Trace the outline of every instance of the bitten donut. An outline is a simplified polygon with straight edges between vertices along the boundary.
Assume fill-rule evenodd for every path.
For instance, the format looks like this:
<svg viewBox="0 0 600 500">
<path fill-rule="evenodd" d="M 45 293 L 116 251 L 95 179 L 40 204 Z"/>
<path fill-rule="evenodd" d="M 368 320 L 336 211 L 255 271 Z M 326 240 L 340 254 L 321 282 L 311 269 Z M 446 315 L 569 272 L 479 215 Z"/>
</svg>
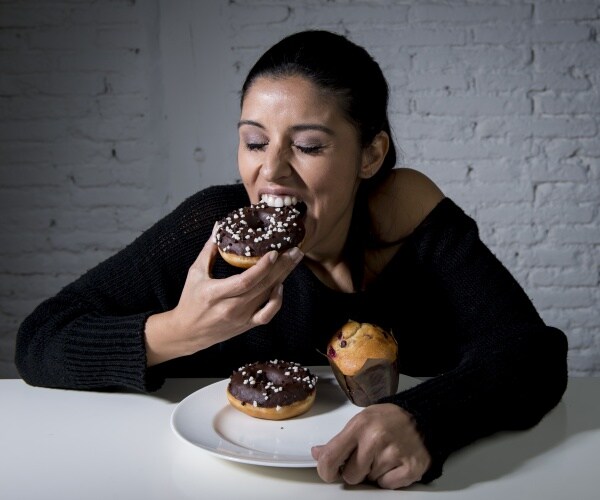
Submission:
<svg viewBox="0 0 600 500">
<path fill-rule="evenodd" d="M 315 401 L 317 377 L 307 369 L 296 363 L 278 360 L 263 362 L 256 362 L 244 365 L 232 373 L 227 389 L 227 398 L 233 407 L 253 417 L 271 420 L 280 420 L 292 418 L 308 411 Z"/>
<path fill-rule="evenodd" d="M 272 250 L 281 252 L 298 245 L 304 240 L 305 230 L 302 220 L 302 212 L 296 205 L 296 200 L 290 197 L 281 198 L 265 197 L 260 203 L 237 209 L 229 214 L 218 222 L 215 240 L 221 255 L 227 262 L 236 267 L 248 268 L 255 264 L 262 256 Z M 282 206 L 270 206 L 272 202 Z"/>
</svg>

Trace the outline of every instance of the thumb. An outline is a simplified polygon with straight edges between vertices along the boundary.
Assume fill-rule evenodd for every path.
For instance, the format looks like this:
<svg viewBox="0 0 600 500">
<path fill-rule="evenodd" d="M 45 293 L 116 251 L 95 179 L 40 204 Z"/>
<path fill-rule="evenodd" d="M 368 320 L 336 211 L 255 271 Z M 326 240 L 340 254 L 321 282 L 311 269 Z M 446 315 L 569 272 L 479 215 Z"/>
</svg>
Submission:
<svg viewBox="0 0 600 500">
<path fill-rule="evenodd" d="M 219 225 L 215 222 L 211 235 L 204 245 L 197 257 L 192 266 L 203 272 L 206 276 L 210 276 L 211 272 L 218 250 L 215 237 Z"/>
</svg>

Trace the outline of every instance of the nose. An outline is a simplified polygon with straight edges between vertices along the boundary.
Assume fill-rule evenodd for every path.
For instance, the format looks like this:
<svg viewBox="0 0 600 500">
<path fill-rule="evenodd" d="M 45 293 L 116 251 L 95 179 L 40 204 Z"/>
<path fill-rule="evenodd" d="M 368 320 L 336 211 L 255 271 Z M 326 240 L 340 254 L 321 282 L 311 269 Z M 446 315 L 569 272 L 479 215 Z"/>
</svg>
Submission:
<svg viewBox="0 0 600 500">
<path fill-rule="evenodd" d="M 268 149 L 266 154 L 263 158 L 263 163 L 261 167 L 261 174 L 267 181 L 274 181 L 290 176 L 292 171 L 292 168 L 285 150 L 281 147 L 272 145 Z"/>
</svg>

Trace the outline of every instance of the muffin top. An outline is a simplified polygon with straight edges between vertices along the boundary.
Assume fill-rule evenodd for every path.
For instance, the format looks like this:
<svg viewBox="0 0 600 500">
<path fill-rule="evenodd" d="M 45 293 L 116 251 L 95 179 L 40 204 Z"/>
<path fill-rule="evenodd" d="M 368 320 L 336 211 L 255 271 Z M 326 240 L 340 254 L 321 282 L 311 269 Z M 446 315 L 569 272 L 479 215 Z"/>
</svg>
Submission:
<svg viewBox="0 0 600 500">
<path fill-rule="evenodd" d="M 360 323 L 350 320 L 337 331 L 328 344 L 327 355 L 329 359 L 344 375 L 352 376 L 359 372 L 368 359 L 381 359 L 396 362 L 398 351 L 397 343 L 394 336 L 377 326 L 369 323 Z"/>
</svg>

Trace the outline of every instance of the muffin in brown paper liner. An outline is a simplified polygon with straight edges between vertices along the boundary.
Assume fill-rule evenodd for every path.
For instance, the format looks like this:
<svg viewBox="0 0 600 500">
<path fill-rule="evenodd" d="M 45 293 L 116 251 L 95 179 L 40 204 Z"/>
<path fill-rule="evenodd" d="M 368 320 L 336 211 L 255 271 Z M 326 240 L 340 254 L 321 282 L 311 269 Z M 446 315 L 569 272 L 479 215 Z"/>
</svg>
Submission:
<svg viewBox="0 0 600 500">
<path fill-rule="evenodd" d="M 392 334 L 377 326 L 369 323 L 360 323 L 350 320 L 337 331 L 328 344 L 327 355 L 332 370 L 340 386 L 349 399 L 357 406 L 365 407 L 375 403 L 381 398 L 395 394 L 398 387 L 399 374 L 397 361 L 398 351 L 397 342 Z"/>
</svg>

